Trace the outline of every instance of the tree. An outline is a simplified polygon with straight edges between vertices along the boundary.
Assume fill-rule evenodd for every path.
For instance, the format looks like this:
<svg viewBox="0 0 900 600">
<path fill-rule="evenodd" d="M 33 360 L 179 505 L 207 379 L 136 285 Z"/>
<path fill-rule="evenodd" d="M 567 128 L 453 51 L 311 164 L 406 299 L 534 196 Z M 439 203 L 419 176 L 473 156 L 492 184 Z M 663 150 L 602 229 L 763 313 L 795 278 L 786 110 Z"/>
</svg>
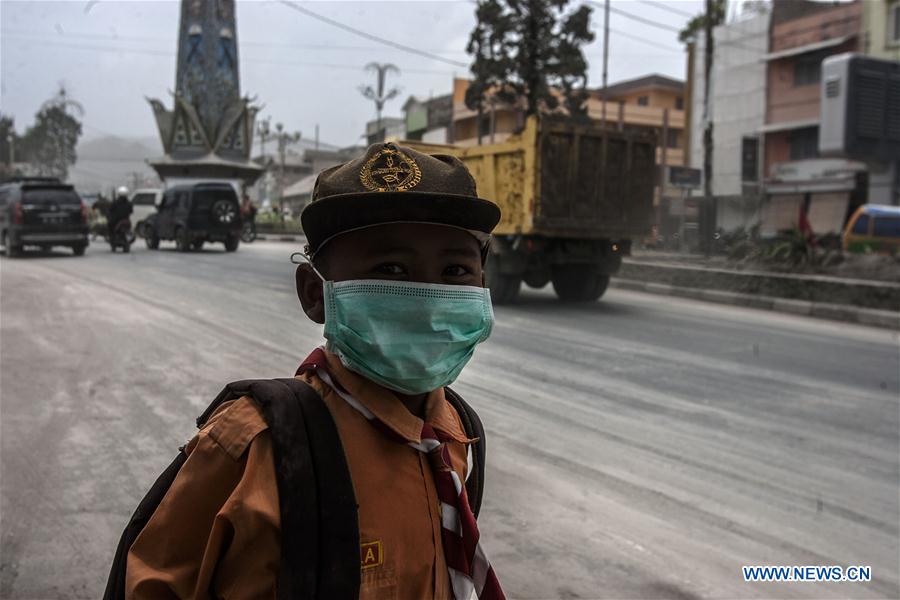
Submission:
<svg viewBox="0 0 900 600">
<path fill-rule="evenodd" d="M 476 9 L 476 25 L 472 32 L 467 50 L 473 57 L 472 72 L 475 78 L 466 99 L 467 106 L 475 111 L 483 108 L 486 98 L 493 97 L 508 103 L 523 102 L 525 116 L 553 111 L 559 107 L 561 93 L 565 107 L 571 116 L 585 115 L 587 63 L 581 48 L 595 38 L 590 29 L 590 8 L 583 5 L 573 11 L 569 10 L 570 0 L 480 0 Z"/>
<path fill-rule="evenodd" d="M 705 12 L 694 16 L 685 26 L 679 34 L 679 41 L 685 44 L 689 44 L 696 41 L 699 34 L 704 31 L 708 20 L 707 13 Z M 725 22 L 727 7 L 727 0 L 712 0 L 712 10 L 710 14 L 711 26 L 715 27 Z"/>
<path fill-rule="evenodd" d="M 82 125 L 76 117 L 69 113 L 70 109 L 80 114 L 84 112 L 79 104 L 67 96 L 65 88 L 61 86 L 59 92 L 52 98 L 43 104 L 36 116 L 34 125 L 28 128 L 22 139 L 23 156 L 30 162 L 35 173 L 40 176 L 57 177 L 64 181 L 67 177 L 69 167 L 76 162 L 77 157 L 75 148 L 82 131 Z"/>
<path fill-rule="evenodd" d="M 499 0 L 483 0 L 476 6 L 476 25 L 472 32 L 466 50 L 474 57 L 471 69 L 474 79 L 466 91 L 465 102 L 468 107 L 478 112 L 478 138 L 481 143 L 481 124 L 489 91 L 495 94 L 504 89 L 512 71 L 513 62 L 511 58 L 514 49 L 511 42 L 513 28 L 511 17 Z"/>
</svg>

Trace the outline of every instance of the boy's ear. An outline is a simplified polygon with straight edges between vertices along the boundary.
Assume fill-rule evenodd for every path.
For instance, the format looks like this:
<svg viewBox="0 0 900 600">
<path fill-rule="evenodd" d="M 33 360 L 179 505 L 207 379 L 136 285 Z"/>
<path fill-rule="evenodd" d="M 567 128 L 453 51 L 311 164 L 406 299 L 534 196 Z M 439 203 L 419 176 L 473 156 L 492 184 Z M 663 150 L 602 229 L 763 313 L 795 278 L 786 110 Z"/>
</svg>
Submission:
<svg viewBox="0 0 900 600">
<path fill-rule="evenodd" d="M 303 309 L 307 316 L 315 323 L 325 324 L 323 283 L 321 279 L 313 270 L 310 264 L 299 264 L 295 272 L 295 278 L 297 294 Z"/>
</svg>

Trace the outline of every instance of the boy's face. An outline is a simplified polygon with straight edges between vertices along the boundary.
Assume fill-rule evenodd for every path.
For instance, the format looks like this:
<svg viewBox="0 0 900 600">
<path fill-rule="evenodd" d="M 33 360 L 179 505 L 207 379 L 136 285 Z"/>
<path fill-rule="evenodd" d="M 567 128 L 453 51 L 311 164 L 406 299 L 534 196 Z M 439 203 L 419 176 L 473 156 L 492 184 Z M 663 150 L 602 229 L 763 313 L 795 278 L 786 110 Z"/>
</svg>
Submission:
<svg viewBox="0 0 900 600">
<path fill-rule="evenodd" d="M 385 224 L 343 234 L 324 244 L 316 259 L 316 266 L 328 280 L 339 281 L 365 279 L 381 279 L 451 285 L 484 286 L 480 246 L 475 237 L 465 231 L 452 227 L 430 224 Z M 315 322 L 324 324 L 324 311 L 322 282 L 309 265 L 303 264 L 296 269 L 297 293 L 305 312 Z"/>
</svg>

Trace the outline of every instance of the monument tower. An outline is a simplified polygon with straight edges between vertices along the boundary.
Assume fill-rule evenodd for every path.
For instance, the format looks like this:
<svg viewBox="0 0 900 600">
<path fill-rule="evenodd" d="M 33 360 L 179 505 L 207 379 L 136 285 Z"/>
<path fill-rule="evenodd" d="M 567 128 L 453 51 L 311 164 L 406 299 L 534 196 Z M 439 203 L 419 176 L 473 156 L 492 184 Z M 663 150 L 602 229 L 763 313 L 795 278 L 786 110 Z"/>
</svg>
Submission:
<svg viewBox="0 0 900 600">
<path fill-rule="evenodd" d="M 167 110 L 159 100 L 148 99 L 154 112 L 165 153 L 165 157 L 149 162 L 161 179 L 218 179 L 239 180 L 250 186 L 264 170 L 250 160 L 255 118 L 258 109 L 249 97 L 241 97 L 240 90 L 237 37 L 234 0 L 181 0 L 181 10 L 175 90 L 173 110 Z"/>
</svg>

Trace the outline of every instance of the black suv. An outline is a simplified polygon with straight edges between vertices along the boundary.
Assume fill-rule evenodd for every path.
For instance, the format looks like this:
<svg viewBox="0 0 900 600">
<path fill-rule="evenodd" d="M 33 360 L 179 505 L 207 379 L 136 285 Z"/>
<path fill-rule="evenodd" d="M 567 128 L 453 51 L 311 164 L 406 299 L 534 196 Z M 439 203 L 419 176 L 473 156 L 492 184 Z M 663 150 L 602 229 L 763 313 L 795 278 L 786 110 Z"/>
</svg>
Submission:
<svg viewBox="0 0 900 600">
<path fill-rule="evenodd" d="M 87 217 L 88 211 L 82 200 L 71 185 L 64 184 L 55 178 L 22 177 L 0 182 L 0 244 L 5 248 L 7 256 L 13 257 L 21 254 L 24 246 L 38 246 L 47 251 L 54 246 L 69 246 L 77 256 L 83 255 L 89 243 L 88 238 L 89 229 Z"/>
<path fill-rule="evenodd" d="M 199 250 L 206 241 L 224 242 L 226 251 L 232 252 L 238 249 L 242 224 L 239 203 L 235 189 L 228 183 L 202 183 L 190 185 L 178 185 L 167 190 L 157 208 L 157 212 L 146 219 L 144 233 L 148 249 L 158 249 L 160 240 L 175 240 L 178 251 Z"/>
</svg>

